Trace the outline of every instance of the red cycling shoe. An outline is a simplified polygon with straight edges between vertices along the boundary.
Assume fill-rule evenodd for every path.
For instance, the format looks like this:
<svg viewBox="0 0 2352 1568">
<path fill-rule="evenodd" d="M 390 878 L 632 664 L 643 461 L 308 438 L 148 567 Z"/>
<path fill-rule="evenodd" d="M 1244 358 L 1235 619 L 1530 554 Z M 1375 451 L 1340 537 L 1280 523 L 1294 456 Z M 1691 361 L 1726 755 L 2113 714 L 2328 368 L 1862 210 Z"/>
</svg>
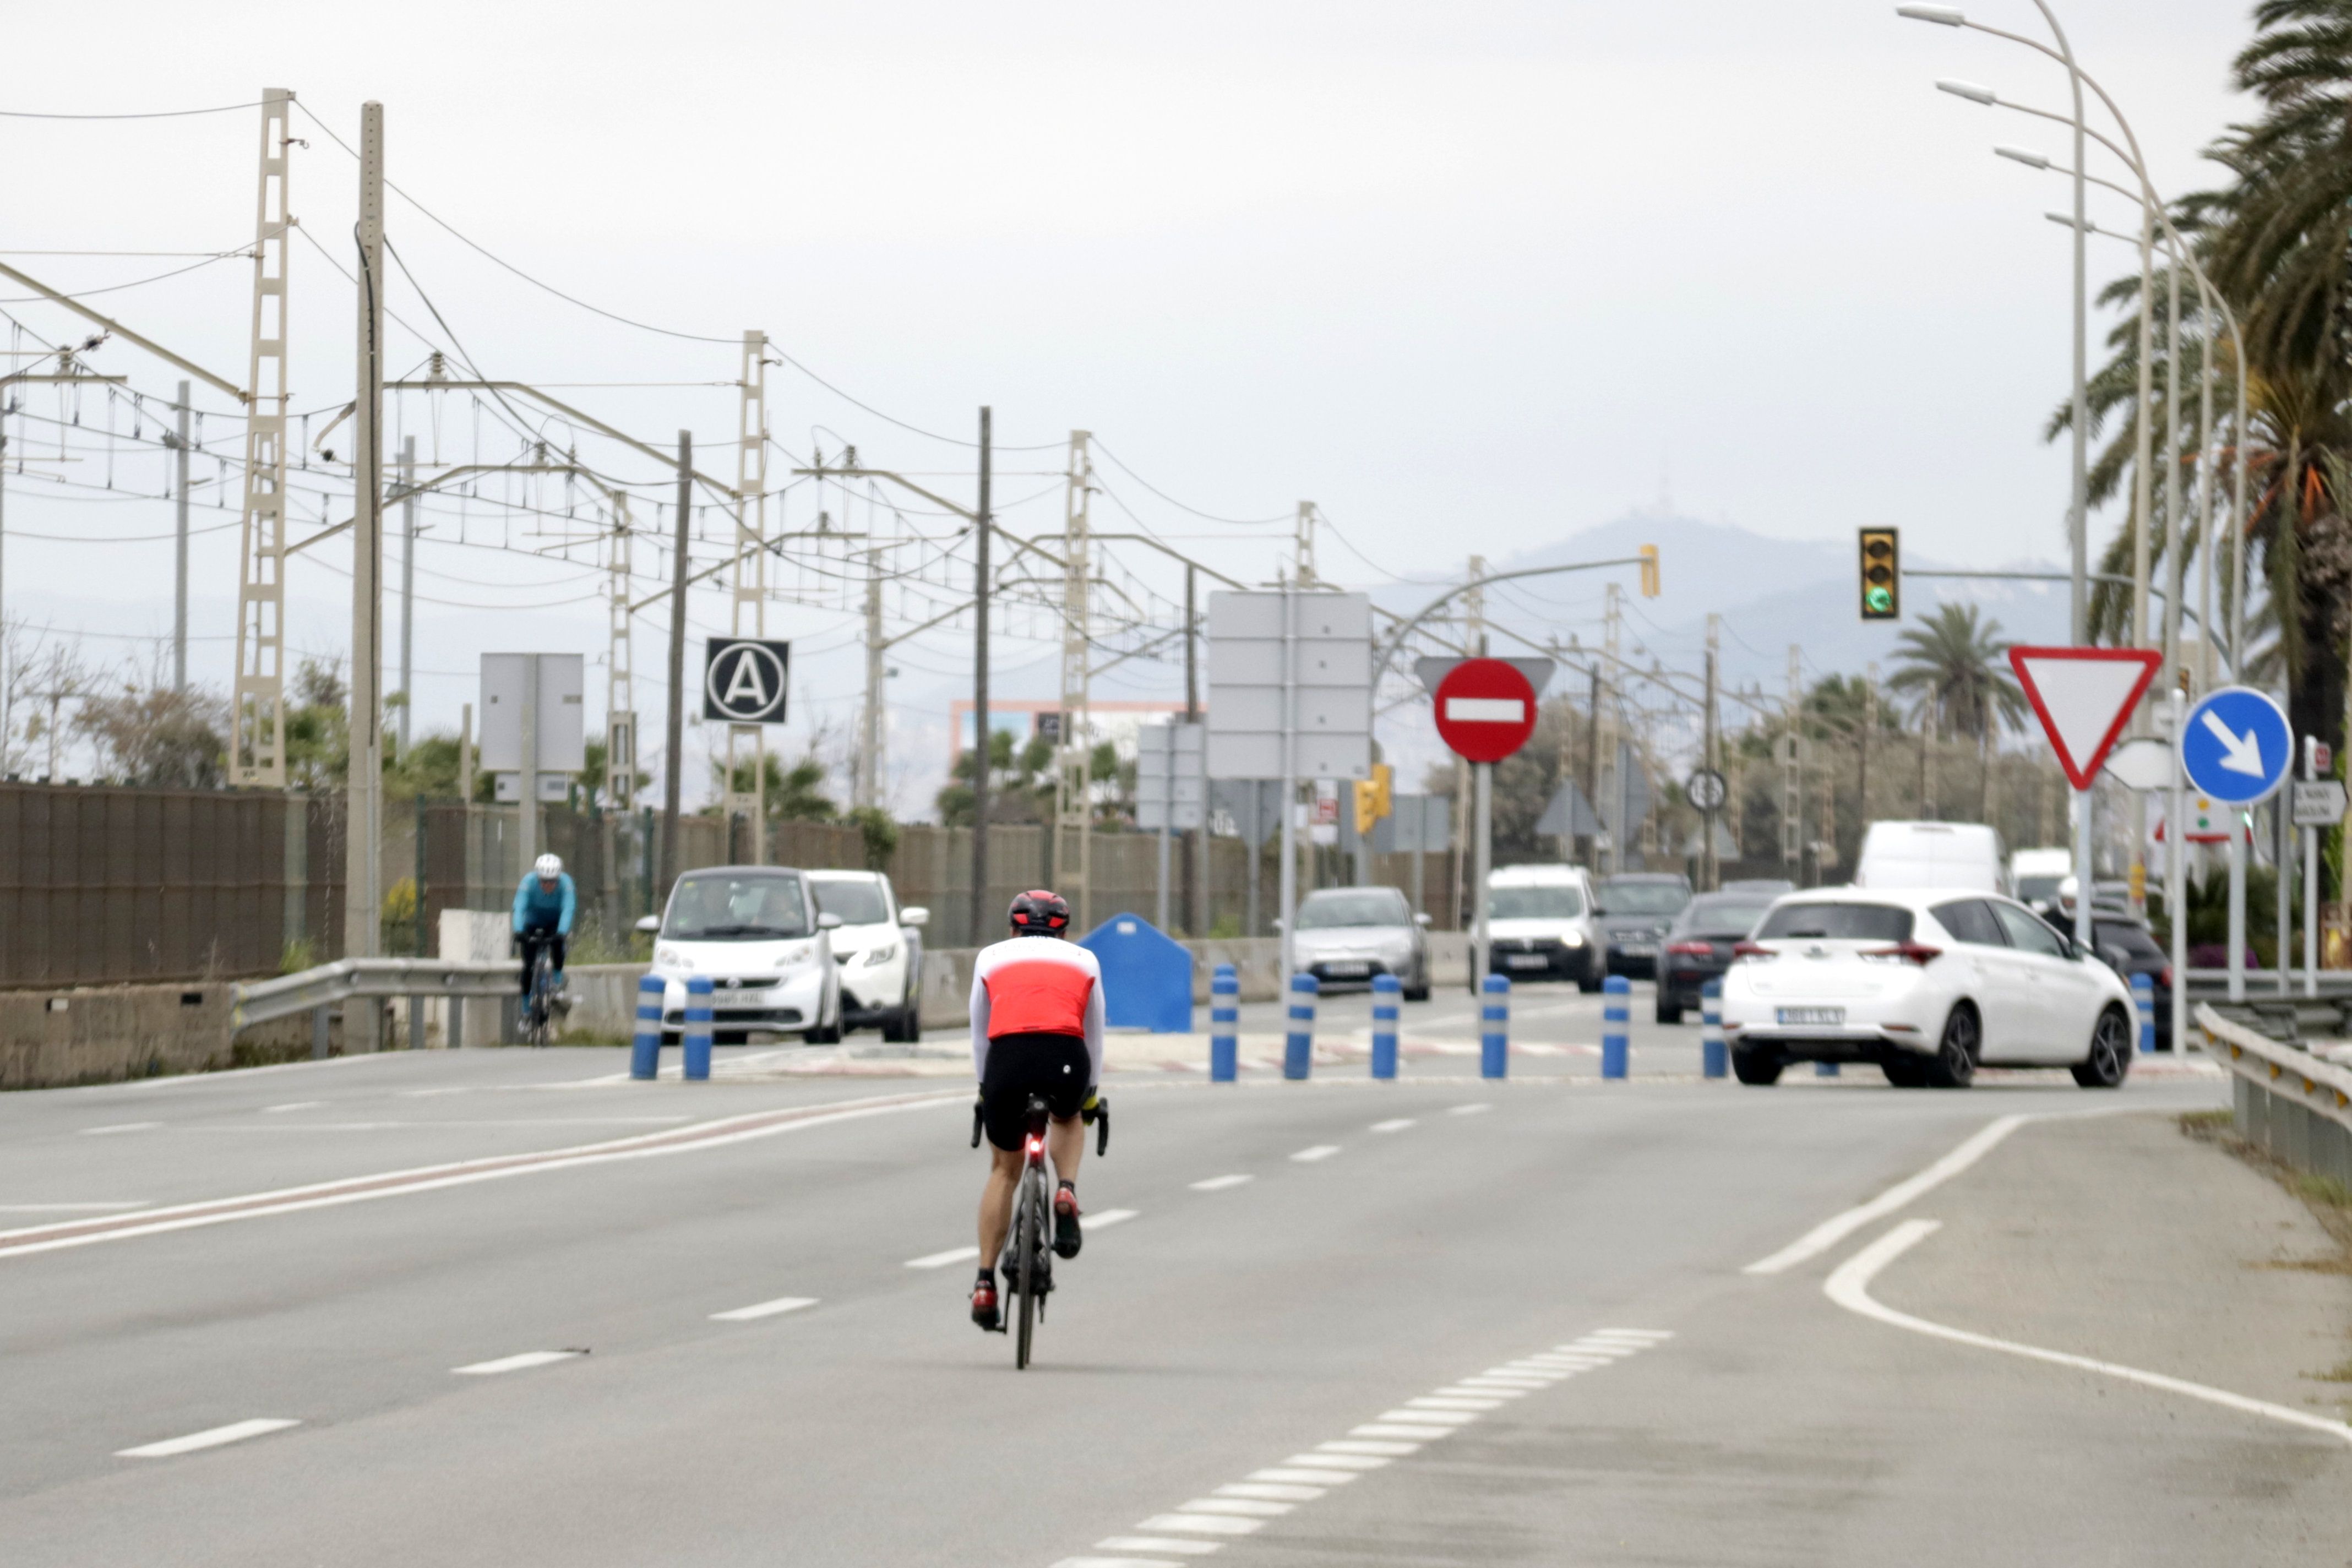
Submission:
<svg viewBox="0 0 2352 1568">
<path fill-rule="evenodd" d="M 971 1300 L 971 1315 L 974 1323 L 988 1331 L 1002 1331 L 1003 1324 L 995 1280 L 992 1276 L 979 1280 L 975 1285 Z"/>
<path fill-rule="evenodd" d="M 1080 1212 L 1073 1185 L 1066 1182 L 1060 1184 L 1054 1199 L 1055 1224 L 1052 1246 L 1055 1255 L 1066 1259 L 1076 1258 L 1081 1250 Z"/>
</svg>

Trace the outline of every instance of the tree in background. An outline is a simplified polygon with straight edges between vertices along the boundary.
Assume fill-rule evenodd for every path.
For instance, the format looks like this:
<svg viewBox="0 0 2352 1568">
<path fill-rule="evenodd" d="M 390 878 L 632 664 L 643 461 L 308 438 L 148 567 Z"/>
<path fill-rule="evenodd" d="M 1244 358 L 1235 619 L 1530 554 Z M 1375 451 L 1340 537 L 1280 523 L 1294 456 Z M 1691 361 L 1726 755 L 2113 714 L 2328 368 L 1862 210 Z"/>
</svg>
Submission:
<svg viewBox="0 0 2352 1568">
<path fill-rule="evenodd" d="M 762 753 L 764 814 L 772 821 L 832 822 L 840 818 L 839 806 L 824 791 L 827 775 L 825 764 L 811 752 L 786 768 L 777 752 Z M 750 793 L 752 786 L 751 766 L 747 762 L 735 767 L 732 786 L 738 793 Z M 713 763 L 714 784 L 724 775 L 724 764 Z M 715 815 L 722 808 L 717 803 L 706 808 L 707 815 Z"/>
<path fill-rule="evenodd" d="M 1919 718 L 1941 734 L 1975 739 L 1979 755 L 1979 821 L 1990 810 L 1990 757 L 2001 731 L 2023 721 L 2029 707 L 2005 659 L 2009 644 L 2000 639 L 2000 622 L 1981 617 L 1978 606 L 1948 604 L 1899 636 L 1901 653 L 1896 669 L 1886 683 L 1892 690 L 1915 696 Z"/>
<path fill-rule="evenodd" d="M 72 732 L 92 742 L 99 755 L 100 776 L 128 784 L 184 788 L 218 788 L 224 783 L 229 703 L 216 693 L 197 687 L 180 691 L 162 683 L 86 696 L 71 721 Z"/>
<path fill-rule="evenodd" d="M 341 786 L 348 776 L 350 748 L 348 693 L 337 664 L 315 659 L 302 660 L 287 692 L 283 725 L 289 785 L 299 792 L 323 793 Z"/>
</svg>

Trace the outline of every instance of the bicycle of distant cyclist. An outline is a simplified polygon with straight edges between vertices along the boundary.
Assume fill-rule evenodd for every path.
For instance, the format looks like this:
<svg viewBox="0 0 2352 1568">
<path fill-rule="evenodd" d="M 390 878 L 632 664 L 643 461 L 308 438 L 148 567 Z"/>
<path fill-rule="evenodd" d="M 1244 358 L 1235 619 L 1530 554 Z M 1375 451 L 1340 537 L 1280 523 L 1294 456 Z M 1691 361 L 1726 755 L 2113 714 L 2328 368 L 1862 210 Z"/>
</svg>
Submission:
<svg viewBox="0 0 2352 1568">
<path fill-rule="evenodd" d="M 551 1040 L 554 990 L 552 956 L 548 944 L 541 942 L 532 946 L 529 987 L 521 1006 L 523 1044 L 533 1047 L 546 1047 Z"/>
<path fill-rule="evenodd" d="M 1002 1264 L 1007 1285 L 1018 1297 L 1014 1331 L 1015 1369 L 1024 1369 L 1031 1363 L 1034 1325 L 1044 1319 L 1045 1296 L 1053 1290 L 1051 1244 L 1053 1176 L 1045 1149 L 1050 1108 L 1043 1097 L 1032 1095 L 1025 1107 L 1023 1172 L 1015 1194 L 1011 1229 Z M 1097 1155 L 1106 1154 L 1109 1131 L 1108 1102 L 1098 1098 L 1081 1116 L 1097 1128 Z M 975 1104 L 972 1145 L 978 1148 L 982 1133 L 982 1109 Z"/>
</svg>

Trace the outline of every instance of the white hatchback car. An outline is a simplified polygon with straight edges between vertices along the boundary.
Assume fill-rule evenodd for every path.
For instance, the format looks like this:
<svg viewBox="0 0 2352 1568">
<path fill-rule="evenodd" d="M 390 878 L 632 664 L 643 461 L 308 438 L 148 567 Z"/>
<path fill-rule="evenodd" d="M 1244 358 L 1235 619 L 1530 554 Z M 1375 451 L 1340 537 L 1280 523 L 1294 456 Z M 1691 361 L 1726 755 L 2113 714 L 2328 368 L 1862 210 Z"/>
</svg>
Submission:
<svg viewBox="0 0 2352 1568">
<path fill-rule="evenodd" d="M 863 870 L 814 869 L 805 872 L 821 915 L 837 916 L 841 923 L 830 931 L 830 944 L 840 976 L 844 1022 L 848 1028 L 877 1025 L 886 1043 L 909 1043 L 919 1040 L 922 951 L 920 930 L 928 921 L 928 909 L 898 906 L 890 879 L 882 873 Z"/>
<path fill-rule="evenodd" d="M 713 979 L 713 1043 L 743 1044 L 751 1033 L 800 1033 L 808 1044 L 835 1043 L 842 1037 L 842 986 L 827 935 L 841 923 L 838 917 L 819 912 L 804 874 L 794 869 L 761 867 L 717 867 L 684 872 L 674 886 L 663 915 L 637 922 L 656 934 L 651 974 L 665 980 L 664 1032 L 682 1031 L 688 977 L 700 973 Z"/>
<path fill-rule="evenodd" d="M 1965 1088 L 1979 1065 L 2067 1066 L 2084 1088 L 2116 1088 L 2129 1070 L 2133 1037 L 2131 994 L 2116 973 L 2014 900 L 1972 889 L 1873 889 L 1840 888 L 1786 896 L 1767 912 L 1725 976 L 1721 1004 L 1724 1036 L 1741 1082 L 1768 1086 L 1794 1061 L 1872 1062 L 1897 1087 Z"/>
</svg>

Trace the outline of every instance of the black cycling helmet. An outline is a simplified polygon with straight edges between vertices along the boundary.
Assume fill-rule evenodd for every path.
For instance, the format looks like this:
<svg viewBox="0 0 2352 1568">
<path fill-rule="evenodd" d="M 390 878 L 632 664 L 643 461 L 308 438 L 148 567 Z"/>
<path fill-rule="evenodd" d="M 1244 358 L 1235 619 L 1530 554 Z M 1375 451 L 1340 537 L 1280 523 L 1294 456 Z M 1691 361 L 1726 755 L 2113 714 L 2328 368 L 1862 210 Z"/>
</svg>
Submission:
<svg viewBox="0 0 2352 1568">
<path fill-rule="evenodd" d="M 1069 905 L 1060 896 L 1049 889 L 1034 889 L 1017 896 L 1012 903 L 1009 912 L 1009 921 L 1014 934 L 1059 937 L 1066 931 L 1070 921 Z"/>
</svg>

